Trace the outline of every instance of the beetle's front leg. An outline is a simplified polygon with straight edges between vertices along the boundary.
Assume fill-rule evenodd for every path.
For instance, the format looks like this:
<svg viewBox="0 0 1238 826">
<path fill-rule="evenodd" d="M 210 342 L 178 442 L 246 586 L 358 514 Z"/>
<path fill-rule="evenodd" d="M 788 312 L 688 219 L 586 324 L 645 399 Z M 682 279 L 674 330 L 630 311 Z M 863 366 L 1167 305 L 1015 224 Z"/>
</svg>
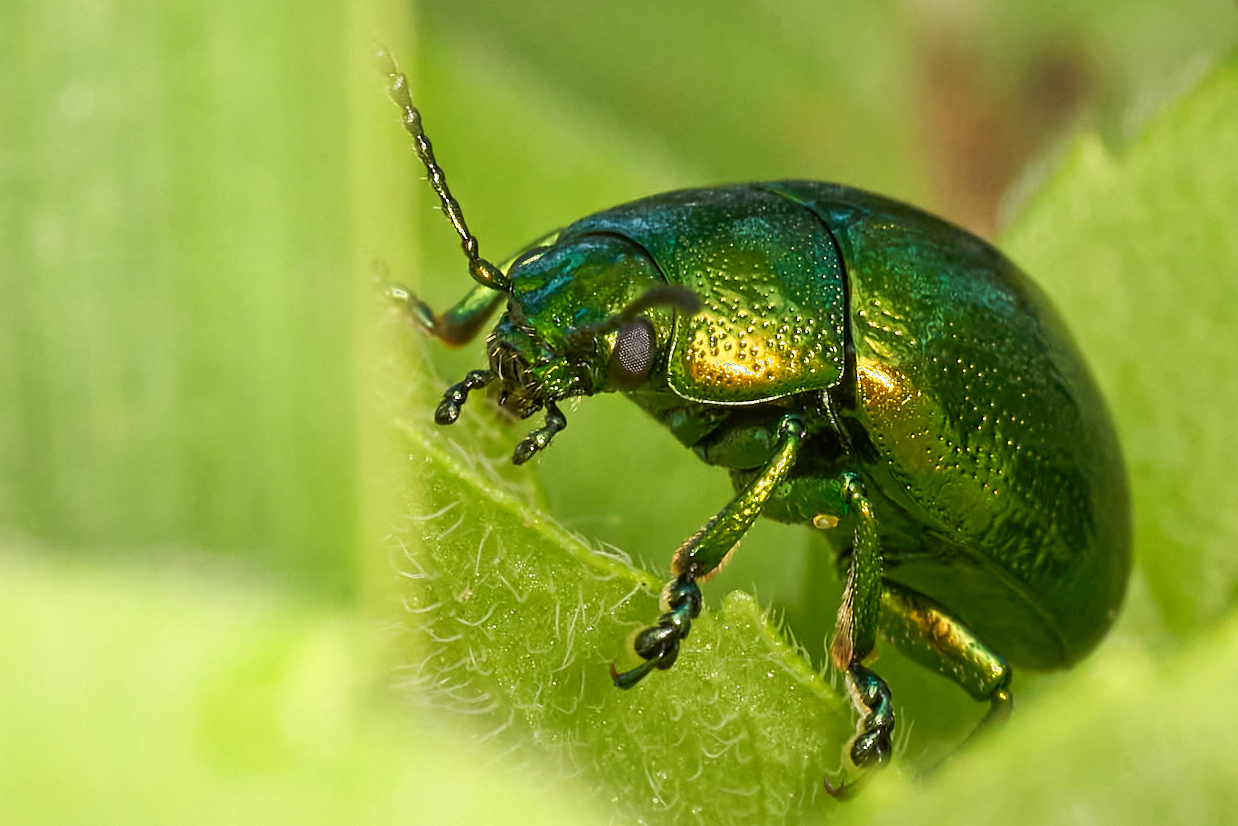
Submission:
<svg viewBox="0 0 1238 826">
<path fill-rule="evenodd" d="M 471 341 L 505 295 L 481 284 L 475 285 L 454 307 L 437 316 L 431 308 L 404 286 L 392 283 L 387 289 L 387 294 L 405 316 L 419 329 L 451 346 L 458 346 Z M 436 409 L 435 420 L 439 425 L 451 425 L 458 419 L 460 411 L 470 392 L 483 388 L 497 377 L 489 370 L 475 370 L 469 372 L 464 379 L 448 388 Z"/>
<path fill-rule="evenodd" d="M 456 305 L 441 314 L 437 314 L 406 287 L 395 285 L 388 287 L 387 293 L 397 306 L 419 329 L 451 346 L 460 346 L 473 340 L 481 328 L 506 295 L 482 284 L 476 284 Z"/>
<path fill-rule="evenodd" d="M 707 578 L 718 571 L 736 545 L 758 516 L 778 485 L 784 481 L 792 468 L 806 432 L 802 419 L 796 414 L 786 414 L 779 423 L 779 443 L 774 455 L 761 471 L 739 494 L 677 550 L 672 565 L 677 577 L 666 588 L 663 598 L 665 612 L 654 625 L 640 632 L 634 639 L 635 653 L 646 661 L 628 671 L 619 673 L 612 662 L 611 675 L 616 687 L 630 689 L 653 669 L 667 670 L 677 659 L 680 641 L 689 634 L 692 620 L 699 616 L 702 602 L 697 580 Z"/>
<path fill-rule="evenodd" d="M 545 423 L 543 427 L 533 431 L 515 447 L 513 454 L 513 464 L 518 465 L 524 464 L 537 452 L 546 448 L 555 435 L 565 429 L 567 425 L 566 419 L 554 401 L 547 401 L 545 405 L 546 411 Z"/>
<path fill-rule="evenodd" d="M 875 515 L 858 476 L 848 473 L 841 477 L 843 502 L 846 512 L 856 515 L 851 558 L 847 580 L 837 618 L 835 633 L 831 646 L 831 657 L 835 665 L 845 676 L 846 685 L 861 719 L 849 751 L 851 761 L 859 768 L 878 766 L 888 761 L 892 750 L 891 741 L 895 720 L 890 692 L 884 681 L 861 663 L 871 651 L 875 643 L 880 614 L 882 590 L 882 561 Z M 827 778 L 826 789 L 838 797 L 844 788 L 832 786 Z"/>
<path fill-rule="evenodd" d="M 440 425 L 451 425 L 459 418 L 461 408 L 466 401 L 470 392 L 483 388 L 493 381 L 497 377 L 491 370 L 475 370 L 469 372 L 462 381 L 451 386 L 444 392 L 443 397 L 435 411 L 435 422 Z"/>
</svg>

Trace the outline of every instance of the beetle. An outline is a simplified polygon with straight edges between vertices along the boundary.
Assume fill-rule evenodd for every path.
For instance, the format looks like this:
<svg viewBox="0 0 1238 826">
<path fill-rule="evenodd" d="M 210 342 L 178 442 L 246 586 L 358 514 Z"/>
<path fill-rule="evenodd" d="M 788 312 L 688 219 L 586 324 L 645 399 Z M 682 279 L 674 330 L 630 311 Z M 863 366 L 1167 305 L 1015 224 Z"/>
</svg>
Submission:
<svg viewBox="0 0 1238 826">
<path fill-rule="evenodd" d="M 1012 707 L 1011 666 L 1048 670 L 1072 665 L 1097 644 L 1118 614 L 1130 568 L 1130 518 L 1124 463 L 1106 406 L 1071 336 L 1047 298 L 1018 268 L 986 241 L 916 208 L 846 186 L 806 181 L 748 183 L 664 193 L 600 212 L 537 240 L 501 269 L 483 258 L 437 163 L 398 65 L 380 48 L 376 58 L 431 183 L 461 240 L 475 285 L 454 307 L 439 315 L 406 290 L 397 294 L 419 327 L 450 345 L 471 341 L 500 304 L 505 310 L 485 343 L 489 364 L 448 388 L 434 415 L 439 425 L 454 423 L 470 393 L 497 382 L 500 404 L 523 418 L 544 411 L 544 423 L 516 446 L 512 461 L 524 464 L 566 427 L 561 400 L 607 392 L 623 392 L 708 464 L 728 469 L 736 496 L 675 552 L 661 616 L 632 639 L 638 666 L 610 672 L 616 687 L 629 690 L 654 670 L 671 668 L 703 604 L 699 584 L 720 569 L 757 516 L 823 529 L 847 576 L 829 652 L 860 715 L 848 758 L 860 770 L 888 762 L 895 719 L 888 685 L 864 664 L 879 634 L 914 661 L 949 678 L 989 708 L 979 727 L 1004 718 Z"/>
</svg>

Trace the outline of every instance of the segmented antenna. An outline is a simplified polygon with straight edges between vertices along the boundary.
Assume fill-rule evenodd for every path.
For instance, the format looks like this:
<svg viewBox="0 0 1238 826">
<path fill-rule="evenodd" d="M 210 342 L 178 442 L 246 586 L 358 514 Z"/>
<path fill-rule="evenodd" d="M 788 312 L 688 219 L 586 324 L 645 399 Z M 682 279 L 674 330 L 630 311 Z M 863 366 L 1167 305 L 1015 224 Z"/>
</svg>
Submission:
<svg viewBox="0 0 1238 826">
<path fill-rule="evenodd" d="M 674 285 L 664 285 L 651 288 L 617 314 L 601 322 L 569 330 L 567 340 L 574 346 L 583 346 L 603 335 L 614 331 L 656 305 L 672 305 L 687 315 L 693 315 L 700 310 L 702 302 L 695 292 L 686 288 Z"/>
<path fill-rule="evenodd" d="M 415 150 L 427 171 L 430 184 L 440 199 L 444 210 L 462 241 L 462 247 L 468 259 L 470 275 L 478 282 L 497 291 L 506 292 L 510 291 L 510 282 L 496 266 L 480 256 L 477 240 L 469 231 L 460 206 L 449 190 L 444 172 L 435 159 L 431 143 L 424 132 L 420 113 L 412 104 L 406 76 L 400 70 L 393 56 L 382 46 L 374 44 L 374 65 L 387 77 L 389 98 L 401 109 L 403 125 L 412 138 Z"/>
</svg>

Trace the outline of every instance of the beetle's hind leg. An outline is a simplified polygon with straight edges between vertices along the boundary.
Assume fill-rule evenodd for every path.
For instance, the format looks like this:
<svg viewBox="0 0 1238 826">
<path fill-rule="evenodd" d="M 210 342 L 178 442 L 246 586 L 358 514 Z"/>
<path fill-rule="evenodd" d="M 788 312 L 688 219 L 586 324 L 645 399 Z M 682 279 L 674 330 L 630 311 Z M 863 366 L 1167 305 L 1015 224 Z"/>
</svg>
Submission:
<svg viewBox="0 0 1238 826">
<path fill-rule="evenodd" d="M 716 573 L 744 534 L 748 530 L 776 489 L 786 478 L 794 464 L 806 432 L 802 419 L 797 414 L 786 414 L 778 424 L 779 443 L 774 455 L 744 489 L 676 552 L 673 563 L 677 578 L 667 585 L 663 598 L 664 612 L 655 625 L 639 632 L 632 641 L 635 652 L 644 662 L 629 670 L 620 673 L 612 662 L 611 677 L 617 687 L 627 689 L 634 686 L 653 669 L 667 670 L 677 660 L 680 641 L 689 634 L 692 620 L 699 616 L 703 599 L 696 581 Z"/>
<path fill-rule="evenodd" d="M 1014 707 L 1010 687 L 1012 672 L 1005 660 L 986 646 L 976 635 L 942 606 L 919 592 L 887 581 L 882 588 L 880 629 L 882 635 L 912 661 L 952 680 L 978 701 L 988 700 L 991 708 L 965 742 L 970 741 L 986 728 L 1005 719 Z"/>
</svg>

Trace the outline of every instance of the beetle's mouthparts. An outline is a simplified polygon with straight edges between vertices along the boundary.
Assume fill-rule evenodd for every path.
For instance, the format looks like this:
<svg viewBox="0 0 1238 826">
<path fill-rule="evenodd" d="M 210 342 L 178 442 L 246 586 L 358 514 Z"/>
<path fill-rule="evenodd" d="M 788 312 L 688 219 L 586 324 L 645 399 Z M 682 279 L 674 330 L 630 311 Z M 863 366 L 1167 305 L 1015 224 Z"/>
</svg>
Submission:
<svg viewBox="0 0 1238 826">
<path fill-rule="evenodd" d="M 527 360 L 516 348 L 506 341 L 493 336 L 488 343 L 488 356 L 492 371 L 499 380 L 509 387 L 522 387 L 528 384 L 530 376 L 530 366 Z"/>
<path fill-rule="evenodd" d="M 499 405 L 521 419 L 531 416 L 543 407 L 545 401 L 540 383 L 527 358 L 516 345 L 493 334 L 487 343 L 487 353 L 490 364 L 490 371 L 500 383 Z"/>
</svg>

